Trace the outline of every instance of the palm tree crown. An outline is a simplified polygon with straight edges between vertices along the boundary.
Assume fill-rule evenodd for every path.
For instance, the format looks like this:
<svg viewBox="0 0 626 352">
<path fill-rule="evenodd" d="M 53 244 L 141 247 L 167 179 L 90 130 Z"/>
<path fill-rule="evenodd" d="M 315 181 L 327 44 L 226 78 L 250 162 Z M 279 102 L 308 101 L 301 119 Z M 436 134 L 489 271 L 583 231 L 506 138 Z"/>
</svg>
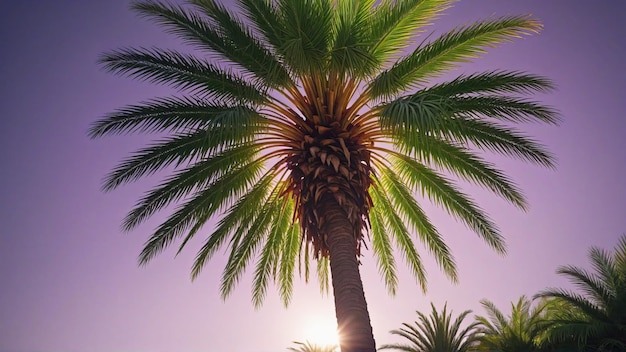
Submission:
<svg viewBox="0 0 626 352">
<path fill-rule="evenodd" d="M 338 349 L 336 345 L 320 345 L 307 341 L 303 343 L 303 342 L 294 341 L 293 343 L 298 347 L 289 347 L 288 350 L 294 352 L 334 352 Z"/>
<path fill-rule="evenodd" d="M 464 352 L 471 351 L 478 341 L 478 337 L 476 329 L 478 321 L 462 328 L 463 320 L 471 313 L 470 309 L 463 312 L 453 321 L 452 312 L 447 313 L 447 305 L 444 305 L 443 311 L 439 313 L 431 302 L 432 311 L 429 317 L 418 311 L 419 321 L 415 321 L 413 325 L 405 323 L 401 324 L 405 327 L 396 330 L 392 330 L 391 334 L 397 335 L 401 336 L 410 341 L 410 344 L 389 344 L 381 346 L 379 350 L 388 349 L 410 352 Z"/>
<path fill-rule="evenodd" d="M 330 268 L 340 331 L 347 321 L 369 321 L 363 297 L 353 299 L 353 291 L 363 295 L 357 260 L 368 238 L 389 292 L 395 292 L 397 280 L 393 246 L 399 249 L 417 280 L 425 289 L 426 275 L 411 233 L 415 233 L 451 279 L 456 280 L 456 265 L 442 237 L 413 196 L 418 191 L 466 224 L 499 253 L 505 250 L 501 234 L 486 214 L 443 173 L 481 185 L 521 208 L 527 206 L 523 196 L 507 176 L 473 151 L 473 147 L 552 167 L 552 157 L 538 144 L 509 125 L 529 121 L 556 123 L 555 111 L 519 96 L 552 88 L 548 79 L 518 72 L 492 71 L 467 75 L 429 87 L 428 82 L 446 71 L 483 53 L 486 48 L 540 30 L 540 23 L 526 15 L 494 18 L 454 29 L 437 38 L 414 46 L 411 38 L 451 5 L 452 0 L 275 0 L 238 0 L 239 14 L 212 0 L 190 0 L 188 7 L 154 1 L 136 1 L 131 7 L 192 46 L 201 56 L 163 49 L 122 49 L 103 55 L 100 61 L 111 72 L 178 88 L 181 94 L 125 107 L 97 121 L 90 130 L 91 137 L 132 132 L 155 133 L 165 136 L 122 162 L 105 180 L 106 191 L 173 165 L 175 172 L 143 197 L 123 221 L 123 229 L 130 230 L 173 202 L 181 205 L 157 228 L 146 243 L 139 260 L 142 265 L 177 240 L 179 252 L 212 217 L 219 220 L 199 250 L 191 271 L 194 278 L 221 246 L 231 249 L 222 277 L 221 291 L 225 298 L 233 289 L 248 264 L 256 257 L 252 297 L 256 306 L 262 302 L 269 282 L 275 281 L 286 304 L 290 299 L 296 262 L 300 261 L 308 278 L 310 258 L 318 258 L 318 271 L 323 287 Z M 339 317 L 360 310 L 363 314 L 344 321 Z"/>
<path fill-rule="evenodd" d="M 548 289 L 538 294 L 537 297 L 550 297 L 560 301 L 550 331 L 550 337 L 556 341 L 575 342 L 582 348 L 586 346 L 599 351 L 624 351 L 626 347 L 626 235 L 623 234 L 613 252 L 594 247 L 589 250 L 589 258 L 593 268 L 593 272 L 574 266 L 561 266 L 556 272 L 567 277 L 583 292 L 577 293 L 561 289 Z"/>
<path fill-rule="evenodd" d="M 531 300 L 522 295 L 516 304 L 511 303 L 511 315 L 505 316 L 490 300 L 482 300 L 481 303 L 487 312 L 487 317 L 477 315 L 476 320 L 479 324 L 478 330 L 481 335 L 480 339 L 479 350 L 489 351 L 516 352 L 527 352 L 540 351 L 542 347 L 546 321 L 547 308 L 548 302 L 543 300 L 533 307 Z"/>
</svg>

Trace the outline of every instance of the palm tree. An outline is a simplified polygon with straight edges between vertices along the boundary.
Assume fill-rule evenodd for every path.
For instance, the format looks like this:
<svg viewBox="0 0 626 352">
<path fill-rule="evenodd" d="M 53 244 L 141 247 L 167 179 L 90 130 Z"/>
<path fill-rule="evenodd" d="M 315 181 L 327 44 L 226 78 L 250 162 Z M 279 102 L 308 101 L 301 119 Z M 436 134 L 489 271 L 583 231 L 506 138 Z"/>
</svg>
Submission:
<svg viewBox="0 0 626 352">
<path fill-rule="evenodd" d="M 293 343 L 297 345 L 297 347 L 289 347 L 288 350 L 295 352 L 335 352 L 338 346 L 335 345 L 318 345 L 314 343 L 310 343 L 309 341 L 305 342 L 306 343 L 295 341 Z"/>
<path fill-rule="evenodd" d="M 411 47 L 411 39 L 451 4 L 452 0 L 275 0 L 239 0 L 237 13 L 212 0 L 189 0 L 190 7 L 151 1 L 134 2 L 131 8 L 161 25 L 195 49 L 193 55 L 165 49 L 122 49 L 103 55 L 100 61 L 108 71 L 177 88 L 181 94 L 124 107 L 97 121 L 90 130 L 91 137 L 132 132 L 157 133 L 162 138 L 126 159 L 107 176 L 103 188 L 108 191 L 160 170 L 175 170 L 159 185 L 147 193 L 123 221 L 123 230 L 131 230 L 155 213 L 174 203 L 181 203 L 147 240 L 138 260 L 142 266 L 177 240 L 180 252 L 211 218 L 219 220 L 198 252 L 191 271 L 194 279 L 220 247 L 231 249 L 221 280 L 221 295 L 228 296 L 250 262 L 256 258 L 252 295 L 255 306 L 265 298 L 268 282 L 275 281 L 285 305 L 290 300 L 296 263 L 308 279 L 310 260 L 315 258 L 323 287 L 330 270 L 342 351 L 375 351 L 375 345 L 359 272 L 359 258 L 369 238 L 386 286 L 393 294 L 397 279 L 393 248 L 398 248 L 420 285 L 425 289 L 425 271 L 414 241 L 422 241 L 451 280 L 458 278 L 455 263 L 440 234 L 413 196 L 418 190 L 468 226 L 498 252 L 506 251 L 501 233 L 487 215 L 442 172 L 483 186 L 522 209 L 527 205 L 522 194 L 507 176 L 473 151 L 472 147 L 551 167 L 554 161 L 543 147 L 509 125 L 529 121 L 556 123 L 555 111 L 520 96 L 551 89 L 551 83 L 544 78 L 519 72 L 493 71 L 467 75 L 429 87 L 429 80 L 483 53 L 485 49 L 541 29 L 539 22 L 527 16 L 493 18 L 454 29 L 439 37 Z"/>
<path fill-rule="evenodd" d="M 431 302 L 432 311 L 429 317 L 417 310 L 419 321 L 415 321 L 413 325 L 406 323 L 401 324 L 405 327 L 396 330 L 392 330 L 391 334 L 398 335 L 403 337 L 410 341 L 410 344 L 389 344 L 381 346 L 378 350 L 389 349 L 393 349 L 408 352 L 461 352 L 472 351 L 478 340 L 478 336 L 475 330 L 479 322 L 475 322 L 461 329 L 464 320 L 471 311 L 467 310 L 461 313 L 454 321 L 452 317 L 452 312 L 447 313 L 447 303 L 440 314 Z"/>
<path fill-rule="evenodd" d="M 558 268 L 557 273 L 568 277 L 572 283 L 583 292 L 578 293 L 562 289 L 550 288 L 536 295 L 538 297 L 550 297 L 562 302 L 552 320 L 552 325 L 549 331 L 551 339 L 564 342 L 571 341 L 576 342 L 580 348 L 588 348 L 597 351 L 626 351 L 626 235 L 622 235 L 612 253 L 596 247 L 592 247 L 589 252 L 589 258 L 592 264 L 593 272 L 574 266 L 563 266 Z"/>
<path fill-rule="evenodd" d="M 541 351 L 543 347 L 543 339 L 546 326 L 546 311 L 547 301 L 542 301 L 533 307 L 532 301 L 522 295 L 516 304 L 511 303 L 511 315 L 505 316 L 490 300 L 482 300 L 481 303 L 487 312 L 487 317 L 477 315 L 476 320 L 479 324 L 478 330 L 481 335 L 480 342 L 478 350 L 489 351 L 512 352 L 534 352 Z"/>
</svg>

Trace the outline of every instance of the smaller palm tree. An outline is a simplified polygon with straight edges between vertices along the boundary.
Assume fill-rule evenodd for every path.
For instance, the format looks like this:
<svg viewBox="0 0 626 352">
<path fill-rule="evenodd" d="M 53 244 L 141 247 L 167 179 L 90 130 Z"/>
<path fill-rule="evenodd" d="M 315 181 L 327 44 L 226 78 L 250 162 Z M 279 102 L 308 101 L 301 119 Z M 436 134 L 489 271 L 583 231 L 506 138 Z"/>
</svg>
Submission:
<svg viewBox="0 0 626 352">
<path fill-rule="evenodd" d="M 289 347 L 288 350 L 295 352 L 336 352 L 338 347 L 337 345 L 320 345 L 307 341 L 303 343 L 303 342 L 294 341 L 293 343 L 298 347 Z"/>
<path fill-rule="evenodd" d="M 550 297 L 561 301 L 560 309 L 556 312 L 549 330 L 551 339 L 566 343 L 574 340 L 580 349 L 591 349 L 595 351 L 626 351 L 626 235 L 622 235 L 612 253 L 595 247 L 590 248 L 588 256 L 591 262 L 593 272 L 574 266 L 563 266 L 558 268 L 557 273 L 568 277 L 572 283 L 580 289 L 580 293 L 560 289 L 550 288 L 536 295 L 536 297 Z"/>
<path fill-rule="evenodd" d="M 473 346 L 477 343 L 478 339 L 476 332 L 477 321 L 462 329 L 461 327 L 465 318 L 472 312 L 469 309 L 461 313 L 457 318 L 453 320 L 452 315 L 452 311 L 447 312 L 447 303 L 440 314 L 431 302 L 432 311 L 429 317 L 417 310 L 419 320 L 415 321 L 413 325 L 406 323 L 401 324 L 405 327 L 399 329 L 390 331 L 391 334 L 398 335 L 403 337 L 410 341 L 410 344 L 387 344 L 380 347 L 379 350 L 388 349 L 410 352 L 460 352 L 471 351 Z"/>
<path fill-rule="evenodd" d="M 478 349 L 482 351 L 523 352 L 534 352 L 542 350 L 544 332 L 546 328 L 546 323 L 547 301 L 542 301 L 533 307 L 532 301 L 525 296 L 521 296 L 516 304 L 511 303 L 512 310 L 510 316 L 505 316 L 490 300 L 482 300 L 481 303 L 487 312 L 487 317 L 477 315 L 476 320 L 479 325 L 478 331 L 481 333 Z"/>
</svg>

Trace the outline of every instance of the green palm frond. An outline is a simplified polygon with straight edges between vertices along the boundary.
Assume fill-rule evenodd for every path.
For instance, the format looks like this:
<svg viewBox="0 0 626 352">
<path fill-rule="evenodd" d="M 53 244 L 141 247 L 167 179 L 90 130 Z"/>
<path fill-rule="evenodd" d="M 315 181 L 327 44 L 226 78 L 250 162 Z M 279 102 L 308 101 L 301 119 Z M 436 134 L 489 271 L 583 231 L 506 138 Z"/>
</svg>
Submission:
<svg viewBox="0 0 626 352">
<path fill-rule="evenodd" d="M 380 121 L 384 130 L 395 143 L 409 151 L 419 151 L 426 160 L 431 148 L 425 140 L 442 143 L 432 138 L 436 137 L 466 146 L 470 143 L 482 149 L 536 163 L 543 166 L 554 167 L 554 157 L 546 151 L 544 147 L 530 138 L 519 133 L 513 128 L 483 119 L 479 116 L 467 116 L 468 111 L 456 110 L 451 99 L 445 99 L 436 95 L 418 93 L 411 96 L 397 99 L 390 103 L 386 104 L 382 107 Z"/>
<path fill-rule="evenodd" d="M 549 80 L 540 76 L 514 71 L 491 71 L 467 75 L 462 75 L 450 81 L 437 84 L 423 90 L 430 94 L 444 97 L 483 93 L 496 94 L 512 94 L 516 93 L 525 94 L 529 94 L 537 92 L 547 92 L 554 89 L 554 84 Z"/>
<path fill-rule="evenodd" d="M 149 175 L 172 164 L 177 166 L 206 157 L 222 149 L 231 147 L 238 144 L 251 143 L 254 139 L 256 134 L 264 131 L 267 124 L 256 112 L 245 108 L 233 108 L 218 114 L 205 128 L 185 133 L 176 134 L 172 137 L 164 138 L 150 146 L 139 150 L 132 156 L 122 161 L 105 179 L 103 188 L 108 191 L 114 189 L 124 183 L 134 181 L 141 177 Z"/>
<path fill-rule="evenodd" d="M 506 200 L 522 209 L 526 209 L 526 200 L 517 187 L 504 173 L 474 154 L 467 148 L 427 135 L 408 134 L 407 138 L 402 138 L 399 132 L 396 136 L 400 150 L 430 165 L 446 170 L 467 181 L 486 187 Z"/>
<path fill-rule="evenodd" d="M 328 69 L 327 61 L 329 57 L 332 36 L 333 8 L 330 1 L 322 0 L 302 0 L 298 1 L 280 0 L 276 2 L 280 15 L 280 24 L 282 25 L 281 40 L 276 50 L 291 70 L 298 75 L 304 75 Z"/>
<path fill-rule="evenodd" d="M 193 194 L 191 199 L 178 208 L 171 216 L 160 225 L 144 246 L 139 259 L 140 264 L 145 264 L 176 238 L 178 237 L 196 221 L 203 223 L 224 206 L 228 205 L 229 201 L 240 194 L 258 179 L 262 169 L 262 164 L 258 159 L 253 162 L 248 163 L 217 179 Z"/>
<path fill-rule="evenodd" d="M 233 18 L 219 6 L 211 6 L 210 1 L 197 1 L 196 5 L 218 19 L 221 31 L 214 28 L 213 24 L 208 23 L 204 18 L 194 12 L 186 11 L 183 7 L 156 1 L 133 2 L 132 8 L 144 16 L 154 20 L 165 27 L 169 32 L 176 35 L 199 49 L 206 50 L 237 65 L 261 80 L 269 87 L 283 86 L 289 83 L 289 75 L 286 70 L 274 56 L 269 52 L 243 27 L 241 22 Z M 247 50 L 241 50 L 242 46 Z"/>
<path fill-rule="evenodd" d="M 125 74 L 140 80 L 147 80 L 154 83 L 168 84 L 172 87 L 202 96 L 208 99 L 216 99 L 229 102 L 262 103 L 268 99 L 264 88 L 258 84 L 252 84 L 234 72 L 225 70 L 204 60 L 170 50 L 142 49 L 127 49 L 117 51 L 104 55 L 100 60 L 106 69 L 114 73 Z"/>
<path fill-rule="evenodd" d="M 268 45 L 274 48 L 278 48 L 281 44 L 282 40 L 282 25 L 280 15 L 273 2 L 269 0 L 240 0 L 240 6 L 242 9 L 246 18 L 250 21 L 251 25 L 260 34 Z"/>
<path fill-rule="evenodd" d="M 229 295 L 255 252 L 275 224 L 277 219 L 280 216 L 281 206 L 284 200 L 277 198 L 278 192 L 273 192 L 268 201 L 261 205 L 257 216 L 250 222 L 241 225 L 245 225 L 237 230 L 246 236 L 241 236 L 238 242 L 233 246 L 222 276 L 221 287 L 222 297 L 225 298 Z M 262 301 L 263 287 L 266 283 L 262 280 L 254 283 L 253 290 L 253 300 L 257 305 Z M 257 266 L 257 269 L 263 270 L 262 266 Z M 274 191 L 278 190 L 275 187 Z"/>
<path fill-rule="evenodd" d="M 291 80 L 287 71 L 282 65 L 247 28 L 245 24 L 232 13 L 222 5 L 213 0 L 194 0 L 190 2 L 201 12 L 205 14 L 212 20 L 215 27 L 219 28 L 218 33 L 224 41 L 222 45 L 228 48 L 237 48 L 245 53 L 244 55 L 238 54 L 234 57 L 238 58 L 237 63 L 248 71 L 256 78 L 261 80 L 270 87 L 280 87 L 292 84 Z"/>
<path fill-rule="evenodd" d="M 258 146 L 250 144 L 245 144 L 238 147 L 227 150 L 213 157 L 198 162 L 187 168 L 177 172 L 168 178 L 156 188 L 152 190 L 141 199 L 136 206 L 127 216 L 123 222 L 123 228 L 127 231 L 132 229 L 157 211 L 170 204 L 177 201 L 190 194 L 195 190 L 202 189 L 207 186 L 212 182 L 227 175 L 239 168 L 247 166 L 258 151 Z"/>
<path fill-rule="evenodd" d="M 471 311 L 467 310 L 463 312 L 453 320 L 452 312 L 447 312 L 447 303 L 441 312 L 439 312 L 431 302 L 431 312 L 428 316 L 418 311 L 417 314 L 419 319 L 412 324 L 403 323 L 403 328 L 391 331 L 391 334 L 401 336 L 410 342 L 410 344 L 404 344 L 400 343 L 392 344 L 386 344 L 380 347 L 379 350 L 388 349 L 410 352 L 437 352 L 441 351 L 452 352 L 464 352 L 471 351 L 479 337 L 476 330 L 479 322 L 474 322 L 461 329 L 462 324 Z"/>
<path fill-rule="evenodd" d="M 497 19 L 493 19 L 454 29 L 429 43 L 418 46 L 412 53 L 396 62 L 390 69 L 383 71 L 370 85 L 372 98 L 387 97 L 393 96 L 400 91 L 418 87 L 426 83 L 428 79 L 435 77 L 462 62 L 466 62 L 484 53 L 486 47 L 493 47 L 500 43 L 510 41 L 514 38 L 537 31 L 541 28 L 540 23 L 526 16 L 514 16 Z"/>
<path fill-rule="evenodd" d="M 370 214 L 371 232 L 371 238 L 373 254 L 376 258 L 379 272 L 383 278 L 388 290 L 390 294 L 395 295 L 397 284 L 396 264 L 393 253 L 393 248 L 389 236 L 386 231 L 386 227 L 381 212 L 378 208 L 374 208 Z"/>
<path fill-rule="evenodd" d="M 430 25 L 437 15 L 448 8 L 453 1 L 449 0 L 413 0 L 397 1 L 383 0 L 377 7 L 372 19 L 371 32 L 371 51 L 373 55 L 379 62 L 383 63 L 390 59 L 392 59 L 410 44 L 411 37 L 417 33 L 423 31 L 423 27 Z"/>
<path fill-rule="evenodd" d="M 556 113 L 552 110 L 534 102 L 521 99 L 502 96 L 492 96 L 484 95 L 479 97 L 451 97 L 446 100 L 447 107 L 456 115 L 470 116 L 472 117 L 487 116 L 491 118 L 505 121 L 522 122 L 526 122 L 539 121 L 553 124 L 557 122 Z"/>
<path fill-rule="evenodd" d="M 389 168 L 381 168 L 380 184 L 390 199 L 390 205 L 401 215 L 403 220 L 410 225 L 420 238 L 422 242 L 433 254 L 438 263 L 451 280 L 457 281 L 457 271 L 455 262 L 448 248 L 443 239 L 417 202 L 404 182 Z"/>
<path fill-rule="evenodd" d="M 279 295 L 285 306 L 289 303 L 292 295 L 294 274 L 295 270 L 295 265 L 300 249 L 301 238 L 300 233 L 300 227 L 298 223 L 294 222 L 290 226 L 287 231 L 282 245 L 279 249 L 281 256 L 278 272 L 278 277 Z"/>
<path fill-rule="evenodd" d="M 370 33 L 369 32 L 369 24 L 371 20 L 371 8 L 374 6 L 375 0 L 367 0 L 363 1 L 346 1 L 338 3 L 334 18 L 334 28 L 335 32 L 329 62 L 329 71 L 336 74 L 341 73 L 356 77 L 365 77 L 375 72 L 379 64 L 377 59 L 369 50 L 368 45 Z"/>
<path fill-rule="evenodd" d="M 198 252 L 192 268 L 192 278 L 196 278 L 207 263 L 224 242 L 231 236 L 231 243 L 235 245 L 243 233 L 238 230 L 257 216 L 261 208 L 257 205 L 266 203 L 272 188 L 272 175 L 268 174 L 263 177 L 238 200 L 221 219 L 212 233 Z"/>
<path fill-rule="evenodd" d="M 396 243 L 396 245 L 403 255 L 406 263 L 424 292 L 426 291 L 426 272 L 419 254 L 416 249 L 410 233 L 405 224 L 395 210 L 386 194 L 382 191 L 383 187 L 379 182 L 376 187 L 372 187 L 371 192 L 372 198 L 374 202 L 380 209 L 378 214 L 382 219 L 386 229 Z M 388 287 L 390 291 L 395 290 L 395 287 Z"/>
<path fill-rule="evenodd" d="M 242 114 L 250 110 L 246 107 L 211 103 L 202 99 L 186 97 L 180 98 L 169 98 L 154 99 L 141 105 L 132 105 L 118 110 L 95 122 L 89 130 L 89 136 L 94 138 L 109 134 L 120 134 L 137 132 L 146 133 L 179 132 L 203 129 L 209 127 L 213 121 L 222 120 L 224 115 L 233 114 Z"/>
<path fill-rule="evenodd" d="M 393 153 L 392 158 L 394 169 L 403 180 L 413 189 L 420 190 L 424 196 L 428 197 L 437 204 L 442 206 L 452 215 L 463 222 L 472 229 L 497 251 L 504 253 L 505 247 L 503 239 L 494 223 L 485 215 L 483 211 L 470 200 L 468 196 L 463 193 L 448 180 L 431 169 L 416 161 L 408 157 Z"/>
<path fill-rule="evenodd" d="M 465 130 L 461 137 L 480 148 L 503 155 L 516 158 L 550 168 L 555 168 L 555 159 L 552 154 L 546 151 L 545 147 L 529 137 L 520 133 L 516 129 L 508 127 L 504 125 L 473 119 L 464 120 Z"/>
</svg>

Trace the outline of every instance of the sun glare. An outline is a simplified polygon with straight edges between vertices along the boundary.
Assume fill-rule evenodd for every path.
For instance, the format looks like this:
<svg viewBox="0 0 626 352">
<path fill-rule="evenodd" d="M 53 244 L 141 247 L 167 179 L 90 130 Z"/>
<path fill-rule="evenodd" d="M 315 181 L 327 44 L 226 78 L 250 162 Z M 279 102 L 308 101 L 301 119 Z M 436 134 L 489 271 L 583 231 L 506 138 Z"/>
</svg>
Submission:
<svg viewBox="0 0 626 352">
<path fill-rule="evenodd" d="M 327 320 L 318 318 L 319 319 L 312 320 L 307 325 L 305 333 L 306 339 L 307 340 L 312 343 L 323 346 L 332 345 L 338 345 L 339 343 L 336 326 L 336 322 L 332 319 Z"/>
</svg>

